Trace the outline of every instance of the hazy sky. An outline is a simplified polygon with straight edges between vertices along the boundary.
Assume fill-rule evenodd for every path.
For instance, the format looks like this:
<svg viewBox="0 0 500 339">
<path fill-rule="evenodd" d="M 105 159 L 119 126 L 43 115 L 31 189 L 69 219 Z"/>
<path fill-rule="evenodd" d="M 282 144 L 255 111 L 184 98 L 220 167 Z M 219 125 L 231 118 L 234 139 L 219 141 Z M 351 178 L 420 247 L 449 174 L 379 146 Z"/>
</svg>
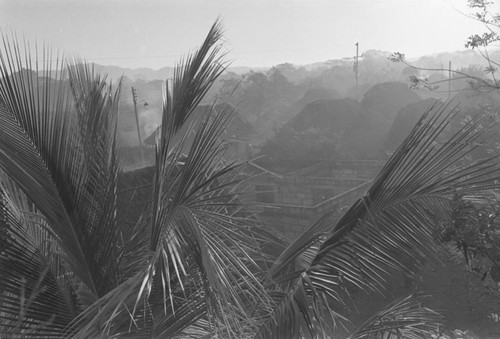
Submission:
<svg viewBox="0 0 500 339">
<path fill-rule="evenodd" d="M 402 52 L 409 56 L 418 56 L 430 53 L 461 50 L 468 35 L 482 31 L 482 27 L 457 11 L 469 12 L 465 0 L 204 0 L 0 0 L 0 27 L 4 33 L 14 31 L 20 36 L 47 42 L 63 51 L 76 54 L 89 61 L 135 68 L 172 66 L 181 55 L 199 46 L 212 23 L 220 15 L 224 23 L 226 46 L 234 66 L 270 66 L 286 62 L 301 64 L 353 56 L 355 52 L 355 41 L 360 43 L 360 52 L 370 49 Z"/>
</svg>

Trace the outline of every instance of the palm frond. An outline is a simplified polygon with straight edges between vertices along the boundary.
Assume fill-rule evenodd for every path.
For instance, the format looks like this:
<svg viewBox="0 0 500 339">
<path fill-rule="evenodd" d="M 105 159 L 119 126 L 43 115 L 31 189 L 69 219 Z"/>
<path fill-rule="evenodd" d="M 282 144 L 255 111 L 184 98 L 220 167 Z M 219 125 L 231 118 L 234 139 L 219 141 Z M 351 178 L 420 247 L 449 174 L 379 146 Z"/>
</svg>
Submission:
<svg viewBox="0 0 500 339">
<path fill-rule="evenodd" d="M 43 64 L 45 76 L 39 76 L 38 63 L 31 65 L 32 55 L 27 51 L 26 68 L 24 66 L 20 48 L 16 41 L 11 41 L 3 37 L 3 50 L 0 54 L 1 65 L 0 70 L 0 96 L 3 103 L 0 107 L 0 164 L 7 175 L 14 180 L 36 206 L 48 219 L 54 238 L 60 242 L 65 254 L 65 258 L 74 268 L 77 275 L 94 291 L 93 281 L 70 214 L 71 206 L 67 206 L 75 199 L 68 191 L 73 186 L 68 183 L 63 167 L 69 164 L 77 150 L 75 138 L 71 127 L 73 119 L 69 109 L 68 88 L 62 85 L 62 81 L 53 81 L 50 76 L 51 63 Z M 43 54 L 43 58 L 48 58 L 51 54 Z M 76 161 L 75 167 L 81 162 Z M 58 66 L 62 67 L 57 60 Z"/>
<path fill-rule="evenodd" d="M 221 53 L 222 45 L 220 41 L 222 37 L 222 25 L 219 18 L 212 26 L 202 45 L 198 50 L 184 58 L 175 68 L 172 82 L 170 87 L 168 81 L 165 82 L 163 106 L 163 113 L 161 139 L 164 143 L 183 126 L 218 77 L 223 73 L 226 68 L 226 64 Z"/>
<path fill-rule="evenodd" d="M 79 316 L 68 330 L 77 337 L 89 337 L 102 333 L 111 336 L 132 332 L 135 337 L 149 337 L 162 334 L 172 338 L 199 321 L 206 321 L 214 335 L 222 331 L 233 338 L 246 331 L 241 324 L 253 324 L 251 304 L 269 305 L 268 297 L 255 272 L 261 270 L 250 254 L 258 251 L 258 245 L 245 218 L 231 212 L 240 208 L 234 189 L 241 180 L 232 174 L 239 165 L 223 162 L 223 155 L 229 145 L 221 140 L 221 135 L 231 119 L 232 109 L 215 110 L 215 104 L 201 116 L 186 120 L 224 67 L 218 57 L 219 50 L 220 28 L 218 21 L 209 33 L 201 49 L 176 70 L 172 87 L 165 86 L 162 126 L 157 148 L 150 205 L 124 243 L 118 256 L 123 279 L 119 285 L 95 302 Z M 179 127 L 187 122 L 191 125 L 184 134 Z"/>
<path fill-rule="evenodd" d="M 166 170 L 171 176 L 165 179 L 160 202 L 152 202 L 151 207 L 158 206 L 160 233 L 155 248 L 151 249 L 151 239 L 154 235 L 154 226 L 153 210 L 142 218 L 129 243 L 124 248 L 132 252 L 123 254 L 131 276 L 107 296 L 100 299 L 84 312 L 72 327 L 81 329 L 74 335 L 87 338 L 100 332 L 115 335 L 122 332 L 133 333 L 137 337 L 147 336 L 153 333 L 162 333 L 174 336 L 201 319 L 206 319 L 211 325 L 213 334 L 222 329 L 234 337 L 243 330 L 241 323 L 252 323 L 247 304 L 265 304 L 267 296 L 264 289 L 251 270 L 252 265 L 256 271 L 259 265 L 251 262 L 249 251 L 256 251 L 257 245 L 252 238 L 245 221 L 222 212 L 222 203 L 231 195 L 228 190 L 231 181 L 226 178 L 233 165 L 213 168 L 225 146 L 215 142 L 227 122 L 228 112 L 222 112 L 212 120 L 208 111 L 197 133 L 181 171 L 175 160 L 179 158 L 184 145 L 178 143 Z M 150 250 L 145 251 L 143 245 Z"/>
<path fill-rule="evenodd" d="M 463 158 L 479 147 L 487 136 L 490 127 L 484 117 L 478 117 L 467 123 L 447 139 L 443 138 L 458 111 L 444 104 L 433 107 L 425 113 L 410 134 L 381 171 L 364 197 L 358 200 L 331 229 L 308 268 L 296 273 L 296 278 L 286 295 L 276 307 L 261 333 L 262 337 L 273 338 L 292 337 L 293 333 L 286 329 L 290 323 L 300 324 L 313 335 L 326 337 L 329 330 L 321 323 L 335 323 L 337 317 L 351 286 L 365 289 L 380 290 L 387 275 L 387 268 L 401 269 L 418 260 L 432 254 L 433 244 L 432 231 L 436 224 L 447 222 L 451 212 L 451 199 L 455 191 L 474 192 L 497 186 L 499 164 L 497 157 L 475 162 L 464 162 Z M 327 297 L 336 310 L 329 321 L 316 311 L 319 307 L 328 308 L 328 302 L 321 302 L 323 297 Z"/>
<path fill-rule="evenodd" d="M 421 305 L 425 301 L 425 297 L 421 295 L 410 295 L 396 300 L 375 314 L 350 335 L 347 339 L 376 339 L 380 338 L 389 339 L 405 338 L 412 339 L 424 339 L 429 338 L 439 332 L 439 328 L 443 328 L 442 321 L 442 316 L 435 312 Z"/>
<path fill-rule="evenodd" d="M 329 211 L 315 222 L 281 253 L 274 263 L 270 270 L 270 275 L 278 283 L 286 282 L 291 280 L 293 281 L 309 266 L 316 255 L 320 245 L 324 240 L 327 230 L 331 225 L 335 216 L 335 211 Z"/>
<path fill-rule="evenodd" d="M 21 191 L 2 174 L 0 193 L 1 206 L 0 227 L 0 290 L 0 336 L 19 337 L 28 335 L 49 338 L 59 337 L 61 332 L 79 311 L 78 303 L 70 281 L 71 277 L 61 264 L 60 259 L 56 254 L 58 249 L 55 241 L 45 229 L 39 227 L 39 223 L 45 223 L 44 217 L 35 211 Z"/>
<path fill-rule="evenodd" d="M 98 294 L 102 295 L 114 287 L 119 279 L 117 261 L 117 245 L 119 233 L 119 226 L 116 220 L 116 194 L 118 178 L 118 173 L 120 169 L 116 143 L 116 135 L 118 111 L 118 99 L 121 87 L 119 83 L 116 89 L 106 83 L 106 78 L 95 72 L 93 66 L 76 61 L 69 68 L 69 78 L 76 110 L 77 120 L 77 130 L 80 135 L 81 153 L 79 157 L 81 161 L 80 176 L 75 176 L 75 209 L 79 211 L 78 229 L 84 251 L 87 255 L 87 260 L 90 264 L 91 272 Z"/>
<path fill-rule="evenodd" d="M 39 62 L 38 49 L 33 56 L 28 43 L 21 47 L 16 40 L 3 37 L 3 49 L 0 54 L 0 166 L 8 180 L 12 180 L 34 207 L 35 213 L 43 222 L 29 224 L 27 229 L 36 237 L 24 237 L 23 245 L 40 248 L 40 241 L 53 242 L 55 249 L 51 254 L 49 276 L 55 272 L 64 271 L 71 277 L 71 289 L 78 297 L 79 307 L 84 307 L 116 286 L 118 279 L 116 256 L 118 229 L 116 222 L 116 185 L 118 169 L 115 140 L 118 91 L 113 91 L 111 87 L 89 70 L 88 66 L 81 64 L 69 69 L 69 79 L 62 59 L 53 58 L 50 52 L 44 48 Z M 63 313 L 76 315 L 59 304 L 56 297 L 52 303 L 48 300 L 45 308 L 50 315 L 51 308 L 62 307 Z M 10 231 L 20 235 L 26 228 L 22 224 L 10 223 Z M 31 276 L 32 281 L 47 282 L 40 270 Z M 19 311 L 11 308 L 12 315 Z"/>
<path fill-rule="evenodd" d="M 246 225 L 237 218 L 224 213 L 222 205 L 228 205 L 228 199 L 235 195 L 227 189 L 238 182 L 226 182 L 226 176 L 236 167 L 232 165 L 216 167 L 226 146 L 218 143 L 217 139 L 227 124 L 230 112 L 221 111 L 211 120 L 211 112 L 207 112 L 198 130 L 182 170 L 165 182 L 161 202 L 166 204 L 163 210 L 169 213 L 161 215 L 163 225 L 168 227 L 161 230 L 161 240 L 157 249 L 167 254 L 163 259 L 168 265 L 158 268 L 165 276 L 164 280 L 168 281 L 171 277 L 167 269 L 172 266 L 178 268 L 174 271 L 177 280 L 184 281 L 194 279 L 201 283 L 198 288 L 202 288 L 207 302 L 211 304 L 208 315 L 214 319 L 224 319 L 231 322 L 224 325 L 226 329 L 238 327 L 240 323 L 240 317 L 245 317 L 247 307 L 241 297 L 251 295 L 265 301 L 265 296 L 259 282 L 253 275 L 247 266 L 252 257 L 246 252 L 256 245 L 255 241 L 242 231 Z M 181 143 L 177 147 L 177 155 L 185 146 Z M 197 272 L 195 276 L 191 276 L 191 272 Z M 173 173 L 172 169 L 165 173 Z"/>
</svg>

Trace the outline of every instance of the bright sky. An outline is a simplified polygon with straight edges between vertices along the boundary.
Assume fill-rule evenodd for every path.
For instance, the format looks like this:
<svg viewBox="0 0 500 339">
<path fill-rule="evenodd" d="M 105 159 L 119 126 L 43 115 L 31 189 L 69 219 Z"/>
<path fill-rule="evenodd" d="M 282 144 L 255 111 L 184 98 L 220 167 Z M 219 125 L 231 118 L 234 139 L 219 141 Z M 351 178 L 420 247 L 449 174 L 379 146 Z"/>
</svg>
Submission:
<svg viewBox="0 0 500 339">
<path fill-rule="evenodd" d="M 457 11 L 469 12 L 465 0 L 0 0 L 0 27 L 4 33 L 14 31 L 20 36 L 47 42 L 65 52 L 74 53 L 87 60 L 106 65 L 112 64 L 130 68 L 147 67 L 156 69 L 166 66 L 172 66 L 181 55 L 199 46 L 215 19 L 220 15 L 225 29 L 226 48 L 233 66 L 270 66 L 287 62 L 298 64 L 304 64 L 355 55 L 355 42 L 359 41 L 360 53 L 371 48 L 393 52 L 398 51 L 412 57 L 439 52 L 462 50 L 467 36 L 484 30 L 478 23 L 465 17 Z"/>
</svg>

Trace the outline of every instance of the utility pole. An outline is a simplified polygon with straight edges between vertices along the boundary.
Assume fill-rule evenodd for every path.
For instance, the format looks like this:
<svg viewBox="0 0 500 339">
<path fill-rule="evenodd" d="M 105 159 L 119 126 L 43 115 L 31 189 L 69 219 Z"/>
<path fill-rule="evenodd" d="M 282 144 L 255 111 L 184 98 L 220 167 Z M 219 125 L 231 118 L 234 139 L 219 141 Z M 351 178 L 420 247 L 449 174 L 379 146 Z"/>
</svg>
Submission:
<svg viewBox="0 0 500 339">
<path fill-rule="evenodd" d="M 357 90 L 358 88 L 358 79 L 359 71 L 358 67 L 359 55 L 359 43 L 357 42 L 355 43 L 356 49 L 356 53 L 354 66 L 355 80 L 355 84 Z"/>
<path fill-rule="evenodd" d="M 140 130 L 138 115 L 137 106 L 137 93 L 136 89 L 132 86 L 131 88 L 132 92 L 132 96 L 134 105 L 134 110 L 135 114 L 137 131 L 139 144 L 140 151 L 141 155 L 142 165 L 145 166 L 144 156 L 143 149 L 142 140 Z"/>
</svg>

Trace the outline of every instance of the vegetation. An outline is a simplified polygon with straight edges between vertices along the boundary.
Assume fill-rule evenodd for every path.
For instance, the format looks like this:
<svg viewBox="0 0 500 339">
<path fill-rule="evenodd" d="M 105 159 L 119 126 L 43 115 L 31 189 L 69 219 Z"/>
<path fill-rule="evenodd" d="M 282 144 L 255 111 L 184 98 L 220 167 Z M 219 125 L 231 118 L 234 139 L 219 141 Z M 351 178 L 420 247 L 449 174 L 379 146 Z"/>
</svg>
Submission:
<svg viewBox="0 0 500 339">
<path fill-rule="evenodd" d="M 451 252 L 457 252 L 464 258 L 467 265 L 472 272 L 476 272 L 480 276 L 482 281 L 489 274 L 496 283 L 500 282 L 500 224 L 498 218 L 500 216 L 499 197 L 497 193 L 491 192 L 490 196 L 484 195 L 479 197 L 457 194 L 453 201 L 452 222 L 445 225 L 441 228 L 436 229 L 437 240 L 442 243 L 451 245 L 450 248 Z M 500 293 L 496 289 L 495 294 Z"/>
<path fill-rule="evenodd" d="M 338 158 L 344 159 L 349 157 L 344 152 L 345 148 L 340 137 L 333 131 L 326 129 L 319 129 L 311 127 L 306 130 L 301 132 L 297 131 L 291 126 L 285 125 L 276 133 L 276 136 L 263 146 L 261 150 L 261 154 L 269 155 L 275 160 L 285 160 L 294 159 L 311 163 L 320 160 L 332 160 Z"/>
<path fill-rule="evenodd" d="M 479 52 L 486 64 L 479 72 L 475 69 L 455 70 L 441 68 L 437 69 L 421 68 L 413 65 L 406 61 L 403 53 L 397 52 L 392 55 L 391 59 L 396 62 L 401 62 L 407 66 L 417 71 L 449 72 L 453 75 L 453 80 L 466 80 L 473 89 L 484 91 L 500 90 L 500 80 L 498 77 L 498 68 L 500 65 L 500 60 L 491 56 L 488 49 L 496 42 L 500 41 L 500 13 L 494 11 L 495 2 L 487 0 L 467 0 L 469 8 L 474 12 L 467 16 L 484 24 L 485 32 L 478 34 L 473 34 L 466 39 L 465 48 L 470 48 Z M 432 90 L 438 90 L 440 85 L 449 79 L 433 81 L 430 81 L 426 78 L 422 78 L 411 74 L 410 79 L 411 86 L 416 88 L 422 86 Z"/>
<path fill-rule="evenodd" d="M 52 55 L 45 50 L 41 56 L 26 51 L 13 39 L 5 38 L 0 58 L 0 172 L 1 196 L 0 233 L 0 336 L 5 337 L 77 338 L 118 337 L 206 338 L 210 337 L 299 338 L 305 336 L 328 338 L 340 332 L 339 324 L 347 326 L 345 314 L 352 290 L 382 291 L 390 271 L 416 265 L 432 255 L 435 226 L 450 223 L 456 194 L 477 194 L 497 187 L 499 163 L 497 156 L 474 162 L 461 161 L 489 137 L 489 125 L 482 115 L 470 120 L 450 135 L 450 127 L 457 110 L 444 105 L 434 105 L 421 119 L 374 180 L 370 188 L 338 221 L 333 210 L 320 218 L 290 245 L 273 235 L 238 198 L 243 178 L 238 174 L 239 164 L 222 162 L 222 156 L 228 144 L 219 138 L 232 115 L 228 109 L 202 115 L 193 140 L 182 134 L 181 129 L 226 65 L 220 56 L 221 26 L 216 22 L 201 47 L 177 67 L 172 82 L 165 82 L 161 132 L 156 149 L 152 189 L 146 206 L 137 220 L 129 224 L 118 217 L 120 160 L 116 144 L 117 102 L 121 85 L 113 86 L 86 64 L 61 60 L 51 65 Z M 352 333 L 348 338 L 396 337 L 423 338 L 439 330 L 441 319 L 436 313 L 422 306 L 422 296 L 410 295 L 389 305 Z M 51 78 L 53 66 L 59 67 L 58 78 Z"/>
</svg>

